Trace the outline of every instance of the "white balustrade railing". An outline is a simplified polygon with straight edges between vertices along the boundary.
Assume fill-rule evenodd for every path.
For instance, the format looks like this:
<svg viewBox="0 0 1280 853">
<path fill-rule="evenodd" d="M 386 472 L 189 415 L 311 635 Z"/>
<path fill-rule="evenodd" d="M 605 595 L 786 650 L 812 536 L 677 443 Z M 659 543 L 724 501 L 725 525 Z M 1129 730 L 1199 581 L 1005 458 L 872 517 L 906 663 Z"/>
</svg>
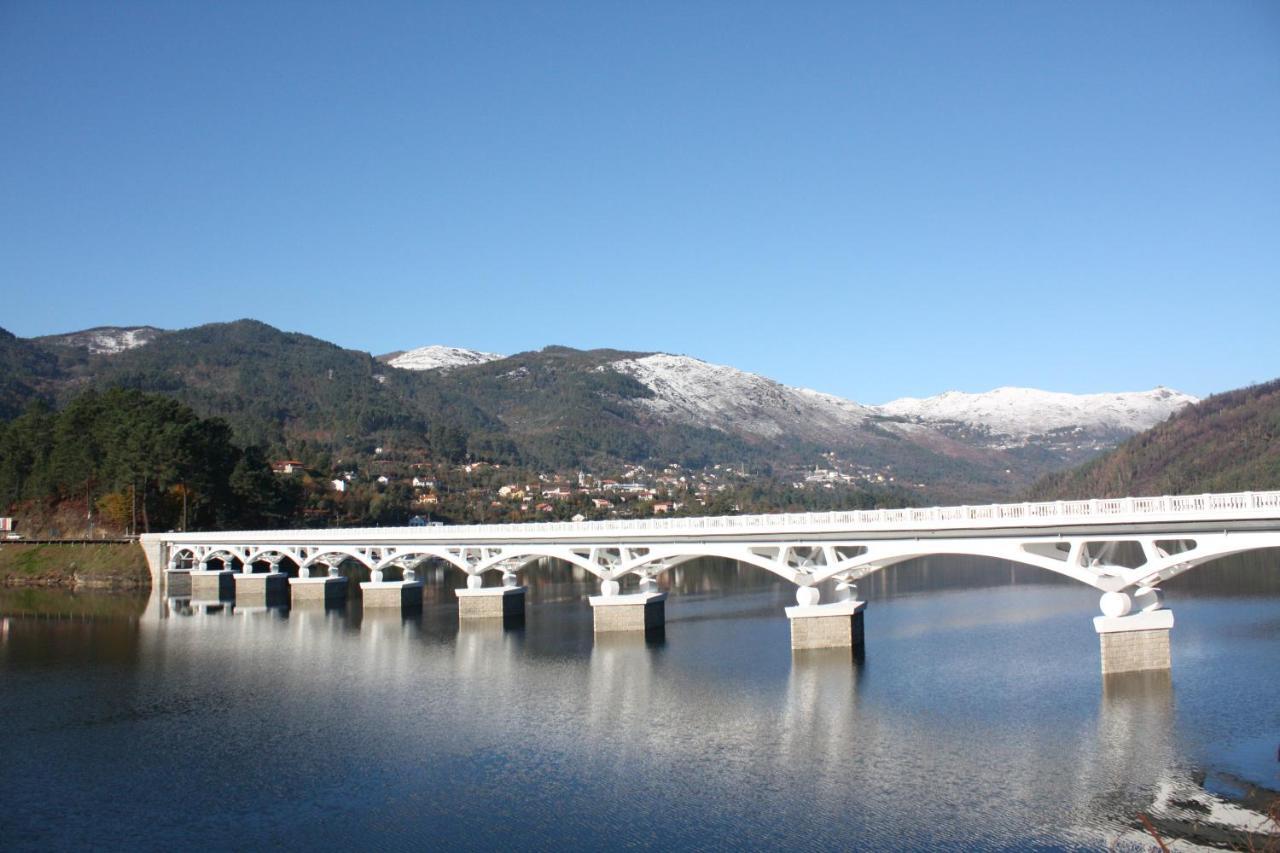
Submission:
<svg viewBox="0 0 1280 853">
<path fill-rule="evenodd" d="M 648 519 L 420 527 L 237 532 L 236 538 L 245 541 L 293 541 L 378 540 L 449 541 L 508 539 L 549 539 L 562 535 L 569 540 L 609 534 L 645 534 L 643 539 L 661 533 L 677 536 L 733 532 L 764 533 L 987 528 L 1086 524 L 1091 521 L 1110 524 L 1162 521 L 1267 518 L 1280 520 L 1280 492 L 1248 492 L 1240 493 L 1063 501 L 988 505 L 727 516 L 652 518 Z M 227 536 L 221 532 L 190 534 L 157 534 L 166 541 L 214 541 Z"/>
</svg>

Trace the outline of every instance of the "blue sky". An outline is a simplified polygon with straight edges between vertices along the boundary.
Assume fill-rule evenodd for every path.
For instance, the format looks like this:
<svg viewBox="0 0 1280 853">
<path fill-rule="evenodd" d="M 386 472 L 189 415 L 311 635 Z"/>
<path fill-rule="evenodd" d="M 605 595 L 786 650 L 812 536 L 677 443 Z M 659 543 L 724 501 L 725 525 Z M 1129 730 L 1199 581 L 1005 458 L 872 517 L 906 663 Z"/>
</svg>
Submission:
<svg viewBox="0 0 1280 853">
<path fill-rule="evenodd" d="M 114 323 L 180 327 L 247 316 L 375 353 L 438 342 L 506 353 L 557 344 L 685 353 L 874 404 L 899 396 L 1022 385 L 1081 392 L 1171 386 L 1201 394 L 1280 376 L 1280 5 L 1271 2 L 933 3 L 68 3 L 11 1 L 0 4 L 0 325 L 24 337 Z"/>
</svg>

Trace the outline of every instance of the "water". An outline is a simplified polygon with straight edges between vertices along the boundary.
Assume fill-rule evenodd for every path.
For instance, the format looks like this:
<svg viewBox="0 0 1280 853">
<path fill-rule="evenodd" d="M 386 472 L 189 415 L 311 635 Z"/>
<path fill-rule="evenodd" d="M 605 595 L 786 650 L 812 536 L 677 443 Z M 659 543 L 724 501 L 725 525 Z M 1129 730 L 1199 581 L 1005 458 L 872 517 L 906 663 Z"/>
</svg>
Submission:
<svg viewBox="0 0 1280 853">
<path fill-rule="evenodd" d="M 1097 593 L 1043 573 L 990 562 L 935 559 L 898 567 L 865 581 L 867 651 L 861 664 L 844 651 L 790 652 L 785 607 L 794 589 L 754 570 L 710 562 L 676 569 L 662 637 L 592 636 L 587 584 L 554 567 L 535 572 L 524 628 L 459 626 L 449 593 L 458 576 L 429 574 L 428 604 L 418 618 L 318 610 L 171 609 L 163 619 L 141 598 L 0 594 L 0 690 L 0 845 L 7 849 L 125 848 L 488 849 L 1153 849 L 1138 816 L 1145 814 L 1165 837 L 1214 842 L 1206 825 L 1225 815 L 1241 827 L 1262 824 L 1261 810 L 1280 787 L 1280 560 L 1270 552 L 1192 573 L 1166 587 L 1175 618 L 1172 673 L 1102 680 L 1093 626 Z M 1217 840 L 1246 847 L 1240 829 Z"/>
</svg>

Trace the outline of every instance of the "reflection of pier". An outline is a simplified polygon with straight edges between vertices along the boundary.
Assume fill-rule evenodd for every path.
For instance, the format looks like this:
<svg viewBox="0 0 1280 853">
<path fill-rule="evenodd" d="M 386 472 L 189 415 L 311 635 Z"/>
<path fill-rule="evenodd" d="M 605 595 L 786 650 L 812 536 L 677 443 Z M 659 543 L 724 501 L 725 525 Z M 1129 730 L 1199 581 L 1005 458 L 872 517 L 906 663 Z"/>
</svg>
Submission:
<svg viewBox="0 0 1280 853">
<path fill-rule="evenodd" d="M 658 579 L 674 569 L 704 557 L 716 557 L 763 569 L 797 586 L 795 606 L 787 608 L 793 648 L 861 647 L 864 603 L 858 598 L 856 582 L 889 566 L 931 555 L 963 555 L 1000 559 L 1033 566 L 1089 585 L 1103 593 L 1094 626 L 1100 636 L 1103 673 L 1168 669 L 1172 613 L 1164 608 L 1159 584 L 1220 556 L 1280 546 L 1280 492 L 1176 496 L 912 509 L 629 521 L 338 530 L 147 534 L 141 538 L 157 584 L 186 572 L 195 598 L 270 598 L 273 589 L 298 597 L 345 595 L 347 581 L 339 567 L 351 563 L 370 575 L 360 586 L 365 610 L 421 608 L 424 588 L 418 571 L 448 565 L 466 574 L 466 586 L 456 591 L 460 619 L 490 619 L 522 612 L 526 595 L 519 574 L 536 561 L 557 560 L 600 579 L 600 594 L 590 598 L 597 633 L 652 630 L 665 622 L 665 596 Z M 822 589 L 834 587 L 834 599 L 824 602 Z M 486 575 L 501 577 L 497 585 L 485 584 Z M 328 571 L 325 577 L 312 578 L 313 569 Z"/>
</svg>

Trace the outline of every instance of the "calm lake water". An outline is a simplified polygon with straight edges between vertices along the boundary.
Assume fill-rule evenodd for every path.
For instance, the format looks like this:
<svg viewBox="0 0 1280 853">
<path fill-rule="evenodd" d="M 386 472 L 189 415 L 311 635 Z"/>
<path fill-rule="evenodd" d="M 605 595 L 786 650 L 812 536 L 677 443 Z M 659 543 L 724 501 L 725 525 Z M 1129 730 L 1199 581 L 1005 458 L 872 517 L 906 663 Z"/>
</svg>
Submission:
<svg viewBox="0 0 1280 853">
<path fill-rule="evenodd" d="M 991 562 L 934 559 L 894 568 L 859 584 L 867 608 L 865 661 L 834 651 L 791 653 L 783 607 L 793 602 L 793 587 L 729 563 L 689 564 L 671 574 L 666 630 L 661 637 L 593 637 L 587 583 L 554 566 L 535 570 L 524 627 L 459 626 L 450 590 L 460 577 L 429 574 L 428 603 L 420 616 L 364 615 L 358 610 L 206 610 L 124 597 L 0 590 L 0 822 L 0 847 L 7 849 L 132 849 L 303 847 L 322 849 L 930 849 L 985 850 L 1154 848 L 1138 816 L 1146 814 L 1165 838 L 1246 846 L 1240 827 L 1264 825 L 1262 812 L 1280 787 L 1280 553 L 1268 552 L 1197 570 L 1165 586 L 1174 615 L 1172 676 L 1142 675 L 1103 682 L 1093 624 L 1098 593 L 1039 572 Z"/>
</svg>

